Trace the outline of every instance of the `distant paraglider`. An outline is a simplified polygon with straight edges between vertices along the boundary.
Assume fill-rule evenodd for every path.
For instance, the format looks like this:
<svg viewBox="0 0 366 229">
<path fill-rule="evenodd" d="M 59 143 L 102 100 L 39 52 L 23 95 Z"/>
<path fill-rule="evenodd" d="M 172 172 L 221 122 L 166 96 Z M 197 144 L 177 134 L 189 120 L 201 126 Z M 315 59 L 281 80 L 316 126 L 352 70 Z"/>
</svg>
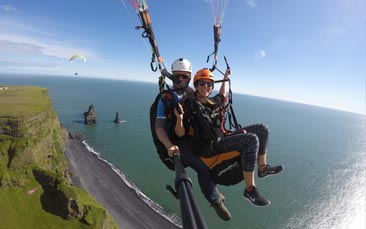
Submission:
<svg viewBox="0 0 366 229">
<path fill-rule="evenodd" d="M 73 64 L 73 62 L 78 60 L 79 59 L 83 61 L 84 63 L 88 61 L 87 60 L 83 55 L 77 54 L 75 54 L 71 56 L 69 60 L 71 64 L 72 62 Z M 78 72 L 75 72 L 74 75 L 77 76 L 78 76 Z"/>
<path fill-rule="evenodd" d="M 85 62 L 87 62 L 87 59 L 83 56 L 79 54 L 75 54 L 70 57 L 70 61 L 71 63 L 76 59 L 81 59 Z"/>
</svg>

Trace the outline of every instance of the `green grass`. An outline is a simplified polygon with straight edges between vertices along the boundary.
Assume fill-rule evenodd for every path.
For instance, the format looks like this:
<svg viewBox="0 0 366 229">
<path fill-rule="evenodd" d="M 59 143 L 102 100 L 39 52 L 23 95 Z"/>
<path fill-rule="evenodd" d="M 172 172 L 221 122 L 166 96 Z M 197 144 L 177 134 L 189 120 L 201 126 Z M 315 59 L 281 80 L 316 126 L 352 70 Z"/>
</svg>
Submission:
<svg viewBox="0 0 366 229">
<path fill-rule="evenodd" d="M 6 90 L 0 90 L 0 117 L 10 117 L 29 116 L 39 112 L 43 111 L 45 107 L 49 106 L 51 102 L 47 94 L 47 90 L 48 89 L 34 86 L 13 86 L 5 86 L 9 88 Z"/>
<path fill-rule="evenodd" d="M 0 90 L 0 223 L 0 228 L 113 228 L 117 228 L 116 224 L 107 211 L 88 194 L 83 190 L 69 184 L 65 177 L 67 166 L 63 152 L 64 148 L 63 136 L 67 136 L 64 129 L 62 129 L 47 93 L 47 89 L 39 87 L 17 86 L 7 86 L 8 90 Z M 71 200 L 75 205 L 72 211 L 67 206 Z M 26 192 L 34 188 L 38 190 L 30 195 Z M 70 216 L 70 211 L 74 216 Z"/>
<path fill-rule="evenodd" d="M 31 195 L 27 194 L 27 189 L 23 189 L 13 188 L 6 191 L 0 190 L 0 210 L 1 228 L 82 228 L 92 228 L 92 227 L 74 219 L 72 220 L 65 220 L 59 216 L 53 214 L 45 211 L 42 209 L 41 198 L 43 191 L 40 185 L 35 184 L 32 186 L 28 186 L 29 190 L 33 188 L 37 188 L 37 191 Z"/>
</svg>

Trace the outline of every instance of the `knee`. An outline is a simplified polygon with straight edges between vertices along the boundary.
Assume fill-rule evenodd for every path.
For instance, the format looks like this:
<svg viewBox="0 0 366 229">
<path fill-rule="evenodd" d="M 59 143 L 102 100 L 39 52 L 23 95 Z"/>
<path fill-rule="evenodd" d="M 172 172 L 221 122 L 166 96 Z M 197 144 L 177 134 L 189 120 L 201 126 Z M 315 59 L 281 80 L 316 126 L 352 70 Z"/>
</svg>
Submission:
<svg viewBox="0 0 366 229">
<path fill-rule="evenodd" d="M 266 125 L 262 124 L 257 124 L 256 127 L 257 130 L 256 133 L 259 138 L 260 141 L 266 142 L 269 137 L 269 129 Z"/>
<path fill-rule="evenodd" d="M 259 139 L 257 135 L 258 134 L 253 133 L 249 133 L 247 134 L 249 139 L 254 142 L 259 141 Z"/>
<path fill-rule="evenodd" d="M 257 127 L 260 131 L 261 132 L 265 135 L 267 135 L 268 137 L 269 133 L 269 129 L 267 125 L 261 124 L 257 124 Z"/>
<path fill-rule="evenodd" d="M 208 167 L 205 167 L 201 166 L 195 169 L 198 177 L 201 178 L 205 178 L 210 177 L 210 169 L 209 171 Z"/>
<path fill-rule="evenodd" d="M 247 135 L 248 139 L 248 143 L 250 147 L 249 148 L 255 147 L 256 148 L 260 147 L 259 146 L 259 139 L 257 135 L 253 133 L 248 133 Z"/>
<path fill-rule="evenodd" d="M 194 170 L 195 170 L 198 175 L 202 174 L 200 175 L 204 176 L 208 176 L 210 175 L 210 171 L 206 164 L 200 159 L 198 158 L 198 160 L 194 161 L 196 162 L 190 164 L 190 167 Z"/>
</svg>

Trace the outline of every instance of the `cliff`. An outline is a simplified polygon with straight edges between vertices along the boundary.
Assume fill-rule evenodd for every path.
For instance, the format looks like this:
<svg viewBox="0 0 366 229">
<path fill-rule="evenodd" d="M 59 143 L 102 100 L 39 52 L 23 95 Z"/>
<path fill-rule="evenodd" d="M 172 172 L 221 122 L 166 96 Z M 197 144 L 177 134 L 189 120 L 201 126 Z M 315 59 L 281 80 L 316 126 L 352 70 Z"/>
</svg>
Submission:
<svg viewBox="0 0 366 229">
<path fill-rule="evenodd" d="M 45 88 L 26 86 L 8 86 L 7 90 L 0 90 L 0 215 L 1 228 L 23 228 L 28 227 L 43 228 L 117 228 L 114 221 L 104 208 L 83 190 L 69 183 L 66 159 L 64 155 L 65 143 L 68 137 L 67 131 L 61 127 L 52 105 L 51 101 Z"/>
</svg>

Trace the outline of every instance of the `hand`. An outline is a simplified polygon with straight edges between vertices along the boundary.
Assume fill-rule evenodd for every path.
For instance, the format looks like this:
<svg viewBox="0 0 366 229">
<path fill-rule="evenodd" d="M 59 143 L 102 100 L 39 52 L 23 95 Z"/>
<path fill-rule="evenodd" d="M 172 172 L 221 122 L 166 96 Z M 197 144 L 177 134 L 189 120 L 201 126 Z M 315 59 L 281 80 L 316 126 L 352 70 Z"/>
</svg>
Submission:
<svg viewBox="0 0 366 229">
<path fill-rule="evenodd" d="M 178 106 L 182 113 L 180 115 L 177 109 L 175 108 L 174 107 L 174 112 L 177 118 L 178 119 L 183 120 L 183 116 L 184 112 L 182 107 L 180 103 L 178 103 Z"/>
<path fill-rule="evenodd" d="M 178 155 L 178 156 L 180 155 L 180 151 L 178 146 L 174 145 L 172 146 L 168 149 L 168 153 L 169 157 L 172 157 Z"/>
<path fill-rule="evenodd" d="M 231 71 L 229 67 L 228 70 L 227 68 L 224 76 L 224 79 L 228 79 L 229 77 L 230 74 L 231 76 Z"/>
</svg>

